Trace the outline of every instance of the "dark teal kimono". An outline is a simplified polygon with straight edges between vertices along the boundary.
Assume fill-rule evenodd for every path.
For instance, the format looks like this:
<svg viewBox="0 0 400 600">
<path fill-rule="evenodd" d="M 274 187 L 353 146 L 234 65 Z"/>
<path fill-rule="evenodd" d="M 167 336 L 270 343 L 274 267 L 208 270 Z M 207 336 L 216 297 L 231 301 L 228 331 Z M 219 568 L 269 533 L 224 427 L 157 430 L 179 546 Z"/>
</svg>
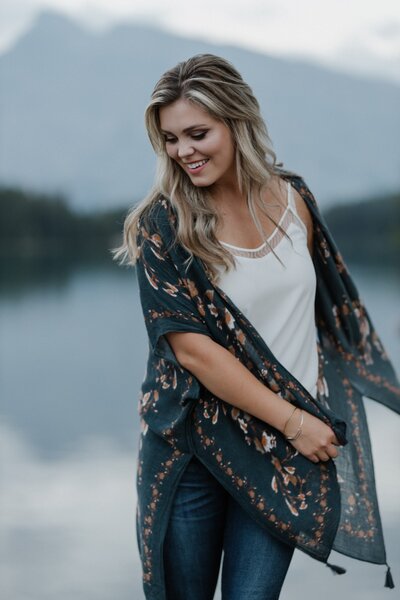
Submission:
<svg viewBox="0 0 400 600">
<path fill-rule="evenodd" d="M 326 563 L 331 549 L 365 561 L 384 565 L 386 556 L 376 492 L 369 436 L 362 396 L 367 396 L 399 412 L 400 386 L 391 364 L 312 194 L 302 178 L 282 170 L 281 174 L 302 196 L 311 212 L 314 228 L 313 263 L 318 277 L 315 308 L 318 333 L 319 368 L 318 391 L 316 399 L 279 363 L 257 331 L 226 294 L 212 282 L 202 261 L 196 257 L 186 270 L 184 262 L 188 254 L 175 240 L 176 214 L 167 198 L 160 197 L 147 223 L 143 218 L 138 225 L 139 259 L 137 265 L 137 275 L 144 318 L 149 338 L 149 352 L 147 368 L 139 399 L 139 412 L 141 424 L 137 471 L 137 536 L 143 570 L 143 584 L 147 599 L 165 600 L 165 593 L 162 550 L 173 496 L 182 473 L 193 453 L 259 525 L 279 539 Z M 180 366 L 164 334 L 171 331 L 194 332 L 206 335 L 225 347 L 268 387 L 290 402 L 310 412 L 331 426 L 342 445 L 338 458 L 315 464 L 297 452 L 281 433 L 266 423 L 212 395 L 192 374 Z"/>
</svg>

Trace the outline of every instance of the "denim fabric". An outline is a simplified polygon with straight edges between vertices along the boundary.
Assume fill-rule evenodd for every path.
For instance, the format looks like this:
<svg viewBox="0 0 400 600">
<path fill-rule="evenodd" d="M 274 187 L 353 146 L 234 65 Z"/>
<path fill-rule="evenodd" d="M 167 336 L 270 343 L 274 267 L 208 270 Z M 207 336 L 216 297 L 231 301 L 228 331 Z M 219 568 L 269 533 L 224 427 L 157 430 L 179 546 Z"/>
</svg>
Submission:
<svg viewBox="0 0 400 600">
<path fill-rule="evenodd" d="M 175 495 L 164 543 L 164 565 L 167 600 L 213 600 L 223 552 L 221 581 L 222 591 L 222 600 L 276 600 L 279 596 L 293 553 L 295 549 L 275 538 L 253 520 L 207 470 L 197 458 L 193 457 L 184 472 Z"/>
</svg>

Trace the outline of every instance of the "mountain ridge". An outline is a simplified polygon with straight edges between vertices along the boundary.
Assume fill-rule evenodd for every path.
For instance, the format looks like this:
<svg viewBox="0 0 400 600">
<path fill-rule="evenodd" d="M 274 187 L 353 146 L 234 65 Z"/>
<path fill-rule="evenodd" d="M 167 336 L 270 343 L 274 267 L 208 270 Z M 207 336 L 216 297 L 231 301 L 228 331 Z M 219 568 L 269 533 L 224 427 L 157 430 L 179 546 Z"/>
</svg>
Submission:
<svg viewBox="0 0 400 600">
<path fill-rule="evenodd" d="M 144 128 L 143 113 L 155 83 L 164 70 L 198 52 L 216 53 L 232 61 L 252 87 L 260 103 L 277 157 L 288 168 L 301 173 L 323 205 L 347 200 L 373 193 L 389 193 L 399 187 L 400 125 L 400 86 L 362 75 L 354 76 L 314 63 L 266 55 L 237 47 L 183 38 L 144 24 L 118 24 L 102 32 L 91 32 L 73 20 L 53 11 L 46 11 L 37 18 L 32 27 L 8 52 L 0 56 L 0 84 L 4 91 L 1 112 L 3 134 L 0 146 L 0 181 L 42 191 L 61 192 L 71 199 L 72 205 L 83 210 L 118 206 L 143 196 L 151 185 L 155 167 L 155 159 Z"/>
</svg>

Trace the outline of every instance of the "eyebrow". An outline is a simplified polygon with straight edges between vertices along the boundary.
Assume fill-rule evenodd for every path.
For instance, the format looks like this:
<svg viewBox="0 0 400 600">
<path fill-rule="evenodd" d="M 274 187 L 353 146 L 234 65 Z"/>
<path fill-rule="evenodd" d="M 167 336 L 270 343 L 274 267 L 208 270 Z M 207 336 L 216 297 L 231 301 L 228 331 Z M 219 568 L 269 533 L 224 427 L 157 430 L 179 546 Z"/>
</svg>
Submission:
<svg viewBox="0 0 400 600">
<path fill-rule="evenodd" d="M 183 131 L 183 133 L 187 133 L 192 130 L 195 129 L 205 127 L 209 126 L 208 125 L 202 124 L 198 124 L 185 128 Z M 168 133 L 172 135 L 173 135 L 171 132 L 164 130 L 161 129 L 161 132 L 164 133 Z"/>
</svg>

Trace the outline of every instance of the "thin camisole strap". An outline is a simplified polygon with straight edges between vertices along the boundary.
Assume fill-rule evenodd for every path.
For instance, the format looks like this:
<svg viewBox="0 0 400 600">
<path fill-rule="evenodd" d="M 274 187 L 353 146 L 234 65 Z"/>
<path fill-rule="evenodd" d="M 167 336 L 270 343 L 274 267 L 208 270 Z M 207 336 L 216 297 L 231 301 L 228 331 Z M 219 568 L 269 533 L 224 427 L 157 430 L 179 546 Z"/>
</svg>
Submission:
<svg viewBox="0 0 400 600">
<path fill-rule="evenodd" d="M 290 209 L 295 212 L 296 212 L 295 206 L 294 205 L 294 201 L 292 193 L 292 189 L 291 185 L 289 181 L 287 181 L 287 204 Z"/>
<path fill-rule="evenodd" d="M 295 201 L 293 193 L 293 189 L 289 181 L 287 181 L 287 203 L 290 210 L 298 217 L 300 215 L 298 215 Z"/>
<path fill-rule="evenodd" d="M 289 181 L 287 181 L 287 186 L 288 190 L 287 195 L 288 195 L 287 204 L 287 208 L 292 212 L 295 217 L 295 221 L 300 225 L 304 233 L 307 235 L 307 228 L 305 224 L 298 213 L 293 193 L 293 190 L 291 185 Z"/>
<path fill-rule="evenodd" d="M 271 249 L 277 246 L 284 236 L 283 231 L 286 231 L 291 223 L 297 224 L 307 238 L 307 228 L 298 214 L 295 204 L 292 187 L 288 181 L 287 183 L 287 201 L 286 206 L 279 221 L 280 228 L 276 227 L 266 241 L 257 248 L 246 248 L 235 246 L 226 242 L 219 240 L 221 244 L 229 248 L 232 254 L 236 256 L 241 256 L 247 258 L 260 258 L 270 253 Z"/>
</svg>

